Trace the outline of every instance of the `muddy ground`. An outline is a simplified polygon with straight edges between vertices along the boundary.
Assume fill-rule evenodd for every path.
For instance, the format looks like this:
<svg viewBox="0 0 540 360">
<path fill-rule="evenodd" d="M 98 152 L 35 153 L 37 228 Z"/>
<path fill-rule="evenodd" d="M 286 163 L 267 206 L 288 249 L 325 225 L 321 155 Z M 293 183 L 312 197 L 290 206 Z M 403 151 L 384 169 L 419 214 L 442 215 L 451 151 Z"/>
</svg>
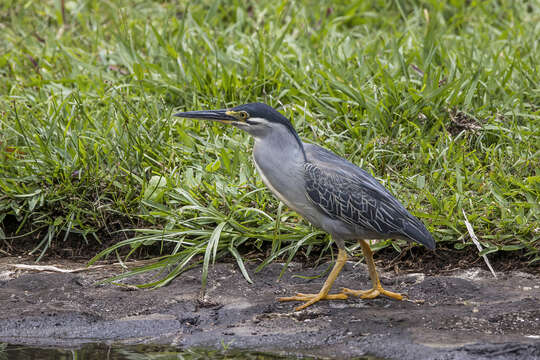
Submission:
<svg viewBox="0 0 540 360">
<path fill-rule="evenodd" d="M 479 269 L 462 270 L 442 276 L 431 275 L 382 273 L 382 281 L 386 288 L 407 294 L 408 300 L 401 302 L 385 298 L 370 300 L 351 299 L 321 302 L 299 312 L 294 311 L 295 303 L 278 303 L 275 298 L 292 294 L 297 290 L 312 292 L 319 291 L 324 278 L 306 280 L 292 275 L 320 275 L 330 264 L 305 269 L 298 264 L 290 266 L 283 278 L 278 282 L 281 264 L 271 264 L 258 274 L 254 273 L 255 264 L 248 267 L 255 284 L 246 283 L 235 264 L 217 263 L 209 274 L 209 283 L 204 302 L 199 300 L 201 269 L 193 269 L 175 279 L 169 286 L 154 290 L 135 290 L 131 287 L 108 285 L 95 286 L 95 282 L 120 272 L 120 267 L 111 265 L 88 271 L 67 273 L 21 270 L 9 265 L 26 262 L 17 258 L 2 258 L 0 264 L 0 342 L 32 345 L 74 347 L 84 343 L 107 342 L 170 344 L 183 347 L 199 346 L 256 349 L 275 353 L 334 358 L 347 358 L 368 355 L 389 359 L 540 359 L 540 276 L 520 272 L 500 273 L 497 280 L 490 273 Z M 334 287 L 368 288 L 370 284 L 365 265 L 348 262 Z M 63 269 L 81 268 L 84 264 L 64 261 L 40 265 L 55 265 Z M 128 282 L 144 281 L 141 277 Z"/>
</svg>

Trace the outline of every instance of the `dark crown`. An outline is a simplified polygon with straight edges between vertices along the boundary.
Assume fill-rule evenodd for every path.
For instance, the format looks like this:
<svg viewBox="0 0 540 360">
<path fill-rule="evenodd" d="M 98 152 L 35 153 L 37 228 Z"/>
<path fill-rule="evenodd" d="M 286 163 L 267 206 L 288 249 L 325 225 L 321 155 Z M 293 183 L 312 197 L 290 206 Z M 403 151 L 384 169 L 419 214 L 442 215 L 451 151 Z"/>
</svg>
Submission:
<svg viewBox="0 0 540 360">
<path fill-rule="evenodd" d="M 233 111 L 246 111 L 249 115 L 249 117 L 256 118 L 262 118 L 270 122 L 275 122 L 284 124 L 288 127 L 293 128 L 291 123 L 288 119 L 275 109 L 269 105 L 262 103 L 256 102 L 242 105 L 232 108 Z"/>
</svg>

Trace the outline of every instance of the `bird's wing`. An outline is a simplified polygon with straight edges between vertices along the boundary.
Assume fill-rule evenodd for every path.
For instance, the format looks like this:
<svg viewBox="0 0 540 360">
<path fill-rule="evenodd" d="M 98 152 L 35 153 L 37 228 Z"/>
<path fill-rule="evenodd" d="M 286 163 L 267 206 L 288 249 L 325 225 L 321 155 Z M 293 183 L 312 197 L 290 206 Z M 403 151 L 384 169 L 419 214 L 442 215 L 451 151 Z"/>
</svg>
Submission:
<svg viewBox="0 0 540 360">
<path fill-rule="evenodd" d="M 365 231 L 379 234 L 390 237 L 395 236 L 404 237 L 421 243 L 431 248 L 435 247 L 433 239 L 421 221 L 409 213 L 397 199 L 371 175 L 350 162 L 323 148 L 312 144 L 305 144 L 306 158 L 304 176 L 307 194 L 311 201 L 325 213 L 331 217 L 360 228 Z"/>
</svg>

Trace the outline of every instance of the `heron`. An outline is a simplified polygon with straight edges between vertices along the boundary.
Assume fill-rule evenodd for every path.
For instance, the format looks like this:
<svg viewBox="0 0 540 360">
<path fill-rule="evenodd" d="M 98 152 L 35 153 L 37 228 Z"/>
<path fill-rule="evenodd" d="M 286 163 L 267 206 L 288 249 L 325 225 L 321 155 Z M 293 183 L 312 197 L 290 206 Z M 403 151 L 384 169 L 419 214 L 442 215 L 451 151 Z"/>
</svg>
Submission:
<svg viewBox="0 0 540 360">
<path fill-rule="evenodd" d="M 400 239 L 418 243 L 430 249 L 435 249 L 435 240 L 420 219 L 414 216 L 378 181 L 366 171 L 334 153 L 320 146 L 302 141 L 289 120 L 273 107 L 263 103 L 249 103 L 227 109 L 191 111 L 176 113 L 175 117 L 209 120 L 234 126 L 246 132 L 254 138 L 253 153 L 253 162 L 264 183 L 279 200 L 299 214 L 315 227 L 321 229 L 330 235 L 338 249 L 337 259 L 330 273 L 318 293 L 297 293 L 292 296 L 278 298 L 279 301 L 303 301 L 295 310 L 301 310 L 321 300 L 343 300 L 352 295 L 365 299 L 372 299 L 382 295 L 398 300 L 404 299 L 401 294 L 386 290 L 382 287 L 373 258 L 373 253 L 367 240 Z M 339 293 L 330 293 L 333 284 L 347 260 L 345 241 L 359 241 L 367 265 L 372 287 L 367 290 L 355 290 L 343 287 Z"/>
</svg>

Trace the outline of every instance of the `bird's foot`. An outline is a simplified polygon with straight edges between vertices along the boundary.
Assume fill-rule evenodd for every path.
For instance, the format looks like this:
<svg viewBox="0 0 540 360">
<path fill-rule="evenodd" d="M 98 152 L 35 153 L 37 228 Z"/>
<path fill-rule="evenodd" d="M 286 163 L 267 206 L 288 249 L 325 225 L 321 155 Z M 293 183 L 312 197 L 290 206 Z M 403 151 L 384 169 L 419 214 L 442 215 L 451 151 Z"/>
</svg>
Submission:
<svg viewBox="0 0 540 360">
<path fill-rule="evenodd" d="M 343 300 L 349 298 L 345 293 L 333 294 L 323 294 L 325 293 L 312 294 L 296 293 L 296 296 L 278 298 L 278 301 L 305 301 L 305 303 L 295 308 L 296 312 L 297 311 L 301 310 L 321 300 Z"/>
<path fill-rule="evenodd" d="M 392 292 L 387 290 L 383 289 L 381 285 L 373 288 L 369 290 L 354 290 L 346 288 L 342 288 L 342 294 L 349 295 L 353 295 L 359 297 L 363 299 L 372 299 L 377 297 L 380 295 L 384 295 L 393 299 L 398 300 L 402 300 L 403 298 L 402 294 Z"/>
</svg>

